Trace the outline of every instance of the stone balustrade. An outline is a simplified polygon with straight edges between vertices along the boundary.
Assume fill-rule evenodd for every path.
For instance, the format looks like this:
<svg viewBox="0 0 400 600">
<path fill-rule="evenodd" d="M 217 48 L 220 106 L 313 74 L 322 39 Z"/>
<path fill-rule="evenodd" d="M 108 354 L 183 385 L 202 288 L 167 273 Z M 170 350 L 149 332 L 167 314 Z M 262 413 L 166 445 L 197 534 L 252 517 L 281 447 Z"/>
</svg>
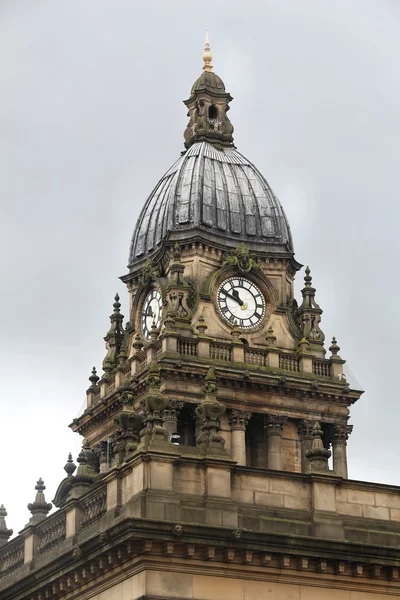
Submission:
<svg viewBox="0 0 400 600">
<path fill-rule="evenodd" d="M 6 576 L 10 576 L 13 572 L 24 564 L 24 539 L 22 536 L 18 536 L 3 546 L 0 551 L 0 580 Z"/>
<path fill-rule="evenodd" d="M 398 548 L 400 544 L 400 487 L 346 480 L 331 473 L 306 475 L 238 466 L 228 458 L 212 459 L 186 454 L 187 448 L 180 449 L 167 445 L 163 453 L 139 452 L 125 463 L 100 476 L 92 489 L 77 500 L 70 500 L 60 509 L 36 525 L 28 525 L 20 534 L 0 549 L 0 588 L 7 586 L 17 570 L 41 568 L 56 557 L 80 550 L 74 550 L 101 531 L 107 536 L 107 529 L 113 527 L 116 516 L 120 524 L 126 519 L 139 519 L 142 524 L 147 520 L 157 522 L 162 520 L 188 527 L 211 525 L 231 531 L 244 529 L 258 534 L 273 533 L 285 535 L 335 540 L 345 543 L 357 543 Z"/>
<path fill-rule="evenodd" d="M 238 345 L 231 342 L 216 342 L 207 338 L 190 338 L 170 335 L 166 337 L 162 336 L 155 342 L 151 342 L 144 348 L 130 359 L 126 366 L 119 370 L 115 376 L 111 375 L 107 381 L 100 381 L 97 391 L 90 390 L 88 394 L 88 410 L 105 397 L 115 392 L 122 381 L 129 373 L 133 376 L 139 375 L 145 371 L 152 360 L 159 360 L 165 355 L 169 355 L 193 358 L 209 359 L 224 363 L 241 362 L 250 367 L 271 368 L 289 373 L 307 373 L 323 379 L 341 378 L 341 365 L 327 359 L 276 350 Z"/>
<path fill-rule="evenodd" d="M 42 527 L 38 528 L 40 532 L 40 540 L 37 545 L 37 551 L 39 555 L 41 555 L 53 549 L 65 539 L 66 535 L 66 517 L 64 511 L 57 511 L 57 512 L 45 520 Z"/>
<path fill-rule="evenodd" d="M 107 490 L 105 486 L 96 490 L 84 498 L 81 503 L 82 508 L 81 523 L 82 528 L 90 526 L 101 518 L 107 509 Z"/>
</svg>

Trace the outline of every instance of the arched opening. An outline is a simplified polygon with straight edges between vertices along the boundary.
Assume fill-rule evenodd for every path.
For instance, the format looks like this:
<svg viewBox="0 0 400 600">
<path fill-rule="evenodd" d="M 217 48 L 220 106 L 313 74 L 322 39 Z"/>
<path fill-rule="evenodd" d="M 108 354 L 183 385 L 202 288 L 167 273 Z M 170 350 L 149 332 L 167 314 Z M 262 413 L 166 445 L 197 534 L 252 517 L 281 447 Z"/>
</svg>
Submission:
<svg viewBox="0 0 400 600">
<path fill-rule="evenodd" d="M 210 105 L 208 111 L 208 118 L 211 119 L 218 119 L 218 110 L 216 106 L 214 105 Z"/>
</svg>

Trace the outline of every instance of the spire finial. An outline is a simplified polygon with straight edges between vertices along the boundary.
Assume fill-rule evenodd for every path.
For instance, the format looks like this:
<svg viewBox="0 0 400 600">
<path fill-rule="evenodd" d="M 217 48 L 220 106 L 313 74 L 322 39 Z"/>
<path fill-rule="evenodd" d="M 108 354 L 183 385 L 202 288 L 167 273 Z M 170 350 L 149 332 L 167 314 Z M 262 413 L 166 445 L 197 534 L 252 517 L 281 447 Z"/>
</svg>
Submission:
<svg viewBox="0 0 400 600">
<path fill-rule="evenodd" d="M 0 547 L 4 546 L 7 542 L 10 536 L 12 535 L 13 531 L 12 529 L 7 529 L 5 518 L 7 516 L 7 512 L 3 504 L 1 504 L 0 507 Z"/>
<path fill-rule="evenodd" d="M 93 366 L 91 374 L 89 378 L 88 378 L 91 383 L 91 388 L 96 388 L 98 382 L 100 378 L 99 377 L 97 374 L 97 372 L 95 366 Z"/>
<path fill-rule="evenodd" d="M 311 287 L 312 280 L 311 273 L 309 266 L 307 266 L 305 270 L 305 275 L 304 279 L 306 287 Z"/>
<path fill-rule="evenodd" d="M 73 461 L 71 452 L 70 454 L 69 452 L 67 462 L 64 467 L 64 469 L 66 472 L 68 477 L 72 477 L 72 476 L 76 469 L 76 466 Z"/>
<path fill-rule="evenodd" d="M 309 470 L 310 473 L 317 472 L 329 472 L 328 460 L 331 455 L 331 451 L 325 448 L 322 441 L 323 433 L 319 422 L 315 421 L 312 432 L 313 440 L 311 448 L 305 454 L 306 458 L 310 461 Z"/>
<path fill-rule="evenodd" d="M 210 49 L 210 45 L 209 41 L 208 30 L 206 32 L 205 45 L 204 52 L 202 57 L 204 62 L 203 70 L 206 71 L 210 72 L 213 68 L 212 64 L 211 63 L 213 57 L 212 56 Z"/>
<path fill-rule="evenodd" d="M 40 477 L 35 487 L 36 492 L 35 501 L 28 504 L 28 510 L 31 512 L 32 516 L 29 521 L 29 524 L 35 524 L 44 519 L 52 508 L 52 504 L 46 502 L 44 494 L 46 487 L 43 481 Z"/>
</svg>

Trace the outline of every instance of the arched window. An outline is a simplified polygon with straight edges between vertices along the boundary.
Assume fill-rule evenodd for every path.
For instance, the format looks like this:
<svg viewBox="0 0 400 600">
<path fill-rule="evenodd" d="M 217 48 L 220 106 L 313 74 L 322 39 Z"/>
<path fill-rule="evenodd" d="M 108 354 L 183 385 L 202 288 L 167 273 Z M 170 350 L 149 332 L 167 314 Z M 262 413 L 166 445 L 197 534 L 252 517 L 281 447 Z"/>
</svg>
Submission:
<svg viewBox="0 0 400 600">
<path fill-rule="evenodd" d="M 218 117 L 218 110 L 216 106 L 214 105 L 210 105 L 208 111 L 208 118 L 211 119 L 217 119 Z"/>
</svg>

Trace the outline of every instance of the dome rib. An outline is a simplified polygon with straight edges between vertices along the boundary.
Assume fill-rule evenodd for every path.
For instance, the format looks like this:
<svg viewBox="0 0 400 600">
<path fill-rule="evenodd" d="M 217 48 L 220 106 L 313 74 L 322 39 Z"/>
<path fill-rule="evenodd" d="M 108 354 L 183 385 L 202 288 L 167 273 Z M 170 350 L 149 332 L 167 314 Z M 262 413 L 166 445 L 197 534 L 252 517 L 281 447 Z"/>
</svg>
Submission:
<svg viewBox="0 0 400 600">
<path fill-rule="evenodd" d="M 131 267 L 157 252 L 162 242 L 169 239 L 184 241 L 201 238 L 224 247 L 234 247 L 243 240 L 252 250 L 271 253 L 293 253 L 293 245 L 289 225 L 282 207 L 266 180 L 254 165 L 234 148 L 217 149 L 208 142 L 202 141 L 193 144 L 184 155 L 177 160 L 156 185 L 141 212 L 131 242 L 129 261 Z"/>
</svg>

